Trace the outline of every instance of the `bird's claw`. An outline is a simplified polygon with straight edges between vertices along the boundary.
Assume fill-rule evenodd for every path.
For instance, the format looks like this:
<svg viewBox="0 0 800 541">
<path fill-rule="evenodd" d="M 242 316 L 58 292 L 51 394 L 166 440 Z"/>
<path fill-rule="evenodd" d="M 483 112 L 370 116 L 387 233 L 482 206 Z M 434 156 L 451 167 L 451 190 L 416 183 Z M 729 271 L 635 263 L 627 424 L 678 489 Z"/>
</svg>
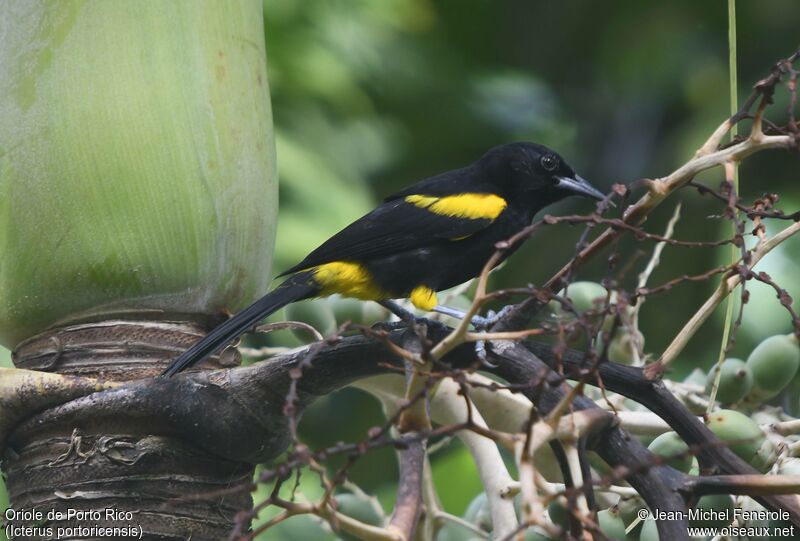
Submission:
<svg viewBox="0 0 800 541">
<path fill-rule="evenodd" d="M 488 359 L 486 345 L 486 340 L 480 340 L 475 342 L 475 349 L 476 355 L 482 366 L 489 369 L 497 368 L 498 365 L 491 363 Z"/>
<path fill-rule="evenodd" d="M 471 318 L 471 323 L 474 328 L 479 331 L 487 330 L 496 321 L 494 312 L 490 310 L 487 313 L 486 317 L 476 315 Z"/>
<path fill-rule="evenodd" d="M 503 307 L 498 313 L 491 310 L 488 311 L 486 317 L 478 316 L 473 316 L 471 322 L 475 329 L 481 331 L 488 329 L 500 320 L 514 308 L 511 305 Z"/>
<path fill-rule="evenodd" d="M 475 329 L 480 332 L 487 331 L 513 308 L 512 306 L 506 306 L 498 312 L 489 310 L 485 317 L 476 315 L 471 318 L 470 322 Z M 478 340 L 475 344 L 475 352 L 482 366 L 489 368 L 496 368 L 496 366 L 487 360 L 486 340 Z M 446 306 L 436 306 L 433 311 L 452 317 L 464 320 L 466 314 L 458 310 L 450 308 Z"/>
<path fill-rule="evenodd" d="M 474 316 L 471 321 L 476 330 L 481 331 L 485 331 L 489 329 L 509 312 L 513 307 L 507 306 L 497 312 L 490 310 L 487 312 L 486 317 Z M 485 340 L 478 340 L 475 344 L 475 352 L 482 366 L 490 369 L 497 368 L 497 365 L 488 361 L 486 342 Z"/>
</svg>

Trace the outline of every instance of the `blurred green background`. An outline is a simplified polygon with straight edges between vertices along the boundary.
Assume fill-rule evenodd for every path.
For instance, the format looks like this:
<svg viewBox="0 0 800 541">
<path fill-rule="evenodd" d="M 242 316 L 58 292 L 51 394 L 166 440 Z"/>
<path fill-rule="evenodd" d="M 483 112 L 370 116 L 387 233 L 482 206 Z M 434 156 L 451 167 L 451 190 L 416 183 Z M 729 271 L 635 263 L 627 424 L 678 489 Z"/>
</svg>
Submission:
<svg viewBox="0 0 800 541">
<path fill-rule="evenodd" d="M 678 0 L 669 2 L 556 0 L 264 0 L 264 15 L 281 187 L 281 196 L 275 272 L 288 268 L 312 248 L 397 189 L 432 174 L 468 164 L 493 145 L 530 139 L 557 149 L 579 173 L 601 188 L 666 174 L 685 161 L 729 112 L 727 2 Z M 773 63 L 797 48 L 800 5 L 794 0 L 773 0 L 769 3 L 741 2 L 738 6 L 739 89 L 742 100 Z M 320 401 L 304 417 L 301 436 L 314 448 L 364 438 L 368 428 L 383 423 L 378 402 L 356 391 L 346 389 Z M 558 225 L 535 237 L 492 280 L 495 287 L 541 283 L 569 259 L 582 228 Z M 640 316 L 648 352 L 659 353 L 715 286 L 715 282 L 682 285 L 647 302 Z M 767 191 L 781 193 L 781 207 L 792 212 L 800 207 L 796 154 L 774 152 L 749 159 L 741 169 L 741 191 L 747 202 Z M 465 449 L 454 442 L 432 457 L 439 495 L 447 511 L 460 515 L 481 486 Z M 683 202 L 683 217 L 676 229 L 677 238 L 707 240 L 729 235 L 730 223 L 711 218 L 721 207 L 687 189 L 651 215 L 647 228 L 660 234 L 679 199 Z M 751 284 L 753 292 L 734 354 L 742 358 L 765 335 L 790 331 L 790 321 L 770 290 Z M 621 256 L 614 269 L 603 256 L 579 272 L 578 279 L 599 281 L 611 275 L 630 291 L 653 246 L 628 239 L 620 243 Z M 667 247 L 651 282 L 657 285 L 678 275 L 701 273 L 729 257 L 730 249 L 707 250 Z M 352 467 L 350 479 L 390 504 L 397 473 L 392 450 L 371 452 Z M 723 309 L 684 351 L 674 371 L 679 375 L 696 366 L 708 368 L 717 357 Z M 800 294 L 797 272 L 800 240 L 792 239 L 760 265 L 796 297 Z M 260 538 L 274 540 L 315 539 L 297 532 L 294 518 Z M 549 209 L 549 213 L 589 212 L 593 207 L 585 201 L 570 200 Z M 319 493 L 319 480 L 306 473 L 300 487 L 309 498 Z M 780 91 L 770 117 L 784 123 L 786 94 Z M 716 187 L 723 177 L 719 170 L 697 179 Z"/>
<path fill-rule="evenodd" d="M 578 172 L 601 187 L 664 175 L 686 161 L 729 112 L 727 3 L 685 0 L 658 3 L 629 0 L 611 4 L 591 1 L 335 0 L 266 1 L 264 14 L 281 186 L 276 272 L 289 267 L 315 246 L 393 191 L 424 177 L 474 161 L 490 146 L 518 140 L 533 140 L 556 148 Z M 775 61 L 791 53 L 800 42 L 795 23 L 800 15 L 800 4 L 792 0 L 779 0 L 764 4 L 750 2 L 738 4 L 739 93 L 742 99 Z M 304 416 L 302 435 L 314 447 L 360 438 L 382 419 L 378 402 L 350 389 L 325 398 Z M 495 287 L 542 282 L 570 258 L 581 227 L 558 226 L 530 240 L 492 280 Z M 640 316 L 649 352 L 659 353 L 717 283 L 684 284 L 647 302 Z M 741 169 L 741 191 L 747 202 L 767 191 L 780 192 L 782 207 L 791 212 L 800 206 L 796 154 L 776 152 L 750 158 Z M 730 223 L 708 217 L 721 211 L 716 203 L 687 189 L 652 215 L 647 227 L 661 233 L 678 200 L 683 201 L 683 217 L 676 229 L 677 238 L 707 240 L 729 236 Z M 460 514 L 480 488 L 472 463 L 461 445 L 453 443 L 432 458 L 438 489 L 447 511 Z M 790 331 L 790 321 L 770 290 L 755 285 L 734 354 L 744 356 L 765 335 Z M 701 273 L 729 258 L 730 249 L 704 250 L 668 247 L 650 283 L 659 284 L 678 275 Z M 578 279 L 600 280 L 611 275 L 630 291 L 653 246 L 628 240 L 620 244 L 622 256 L 613 270 L 603 256 L 580 272 Z M 351 469 L 351 479 L 390 502 L 396 469 L 392 450 L 369 453 Z M 707 368 L 717 359 L 724 309 L 689 345 L 674 369 L 676 377 L 696 366 Z M 761 266 L 796 297 L 800 292 L 795 270 L 800 241 L 793 239 Z M 584 201 L 570 200 L 547 210 L 551 213 L 589 212 L 593 208 Z M 785 123 L 786 93 L 779 93 L 772 119 Z M 719 170 L 697 179 L 715 187 L 724 178 Z M 290 528 L 280 527 L 271 534 L 291 537 Z M 306 477 L 310 497 L 319 482 Z"/>
</svg>

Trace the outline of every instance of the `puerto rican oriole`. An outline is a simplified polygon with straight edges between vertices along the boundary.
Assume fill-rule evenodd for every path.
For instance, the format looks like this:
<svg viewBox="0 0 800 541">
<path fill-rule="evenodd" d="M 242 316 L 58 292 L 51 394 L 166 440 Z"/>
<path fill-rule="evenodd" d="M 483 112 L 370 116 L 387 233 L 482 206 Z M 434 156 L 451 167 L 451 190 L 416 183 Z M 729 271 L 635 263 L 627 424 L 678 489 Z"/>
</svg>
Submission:
<svg viewBox="0 0 800 541">
<path fill-rule="evenodd" d="M 430 311 L 437 305 L 436 293 L 476 277 L 496 250 L 496 243 L 508 239 L 530 224 L 539 210 L 570 195 L 580 195 L 602 200 L 604 195 L 576 173 L 557 153 L 541 145 L 524 142 L 496 146 L 473 164 L 428 178 L 388 197 L 376 208 L 331 237 L 299 263 L 282 274 L 291 276 L 273 290 L 211 331 L 172 362 L 162 375 L 170 376 L 204 360 L 256 325 L 259 321 L 288 304 L 303 299 L 339 294 L 364 300 L 383 301 L 406 296 L 419 310 Z M 502 255 L 509 256 L 516 246 Z"/>
</svg>

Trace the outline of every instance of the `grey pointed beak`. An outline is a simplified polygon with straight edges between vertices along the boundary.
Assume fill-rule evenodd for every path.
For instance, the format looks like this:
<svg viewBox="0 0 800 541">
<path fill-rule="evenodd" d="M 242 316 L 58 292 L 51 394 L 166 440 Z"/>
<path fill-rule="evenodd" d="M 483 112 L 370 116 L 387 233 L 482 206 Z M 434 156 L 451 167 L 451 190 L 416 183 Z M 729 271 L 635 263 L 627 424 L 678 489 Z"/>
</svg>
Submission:
<svg viewBox="0 0 800 541">
<path fill-rule="evenodd" d="M 596 199 L 601 200 L 605 198 L 605 195 L 589 183 L 588 181 L 576 174 L 574 177 L 557 177 L 559 187 L 574 194 L 586 196 Z"/>
</svg>

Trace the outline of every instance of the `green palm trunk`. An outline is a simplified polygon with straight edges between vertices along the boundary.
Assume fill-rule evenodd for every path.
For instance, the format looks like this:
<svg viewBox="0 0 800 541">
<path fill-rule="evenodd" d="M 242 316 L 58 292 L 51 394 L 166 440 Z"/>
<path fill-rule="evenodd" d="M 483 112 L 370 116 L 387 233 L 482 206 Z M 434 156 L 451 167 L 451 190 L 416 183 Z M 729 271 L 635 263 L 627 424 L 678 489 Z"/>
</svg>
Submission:
<svg viewBox="0 0 800 541">
<path fill-rule="evenodd" d="M 16 366 L 83 376 L 81 380 L 43 378 L 21 397 L 1 396 L 0 438 L 12 507 L 135 509 L 134 524 L 166 539 L 219 539 L 231 526 L 233 512 L 249 503 L 249 493 L 227 498 L 223 506 L 204 501 L 164 508 L 163 503 L 187 492 L 210 491 L 252 478 L 252 467 L 191 446 L 174 433 L 171 423 L 144 413 L 135 400 L 119 413 L 112 398 L 105 405 L 81 396 L 113 385 L 92 378 L 130 380 L 153 374 L 225 311 L 235 311 L 266 291 L 269 281 L 277 200 L 277 183 L 261 2 L 257 0 L 114 1 L 100 0 L 0 0 L 0 344 L 15 350 Z M 10 371 L 0 373 L 8 381 L 23 377 Z M 158 412 L 157 395 L 147 407 Z"/>
<path fill-rule="evenodd" d="M 0 251 L 0 344 L 10 346 L 56 323 L 98 318 L 99 314 L 151 310 L 187 314 L 206 314 L 239 307 L 267 288 L 273 241 L 277 185 L 260 2 L 255 0 L 162 2 L 53 1 L 17 2 L 6 0 L 0 13 L 8 28 L 0 52 Z"/>
</svg>

